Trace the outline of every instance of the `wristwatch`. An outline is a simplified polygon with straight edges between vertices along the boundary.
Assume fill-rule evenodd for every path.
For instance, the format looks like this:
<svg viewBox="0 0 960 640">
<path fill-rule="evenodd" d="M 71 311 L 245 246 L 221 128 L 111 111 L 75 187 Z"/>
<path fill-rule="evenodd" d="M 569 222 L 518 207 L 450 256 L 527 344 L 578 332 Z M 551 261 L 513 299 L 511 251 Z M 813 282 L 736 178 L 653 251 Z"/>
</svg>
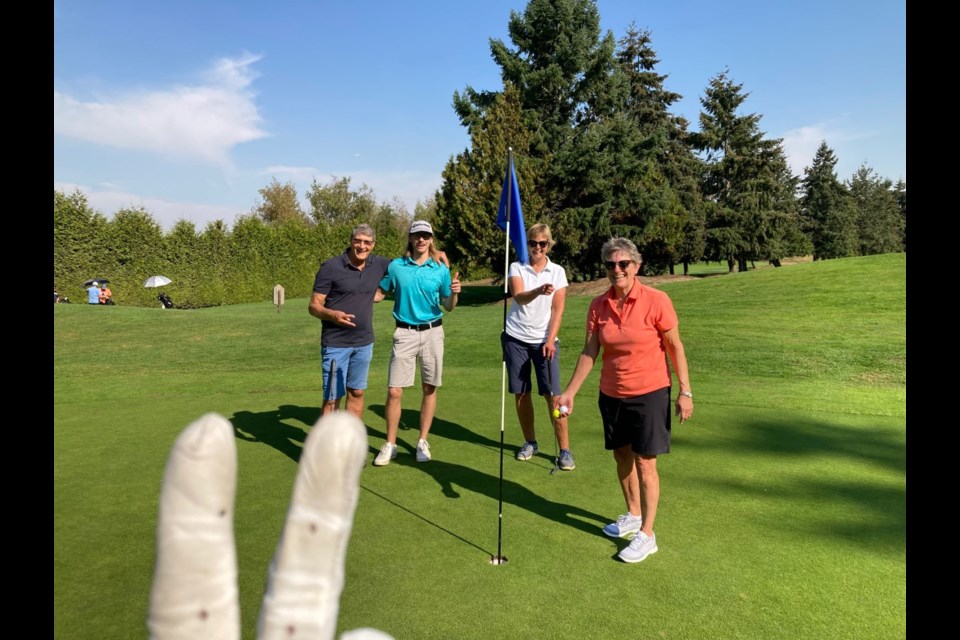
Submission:
<svg viewBox="0 0 960 640">
<path fill-rule="evenodd" d="M 693 395 L 691 391 L 681 391 L 678 393 L 678 397 L 680 396 L 684 396 L 690 398 L 691 400 L 693 399 Z"/>
</svg>

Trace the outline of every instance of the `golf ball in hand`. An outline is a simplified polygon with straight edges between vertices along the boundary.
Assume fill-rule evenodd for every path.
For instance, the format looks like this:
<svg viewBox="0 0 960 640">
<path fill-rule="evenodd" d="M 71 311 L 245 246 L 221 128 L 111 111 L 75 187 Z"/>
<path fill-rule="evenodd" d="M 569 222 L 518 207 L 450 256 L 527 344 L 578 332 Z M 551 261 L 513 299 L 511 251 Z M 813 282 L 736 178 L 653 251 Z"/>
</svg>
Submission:
<svg viewBox="0 0 960 640">
<path fill-rule="evenodd" d="M 569 412 L 569 408 L 564 405 L 553 411 L 553 415 L 556 419 L 562 416 L 566 416 Z"/>
</svg>

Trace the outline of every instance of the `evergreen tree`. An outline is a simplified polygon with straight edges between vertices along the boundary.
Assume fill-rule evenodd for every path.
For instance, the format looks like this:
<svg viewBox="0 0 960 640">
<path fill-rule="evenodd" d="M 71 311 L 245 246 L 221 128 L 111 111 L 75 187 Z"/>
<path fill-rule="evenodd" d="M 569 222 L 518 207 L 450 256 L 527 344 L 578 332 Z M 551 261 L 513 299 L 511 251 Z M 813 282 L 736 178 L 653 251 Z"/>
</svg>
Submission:
<svg viewBox="0 0 960 640">
<path fill-rule="evenodd" d="M 849 191 L 854 203 L 860 255 L 869 255 L 902 251 L 904 233 L 901 216 L 893 186 L 889 180 L 878 177 L 871 168 L 863 163 L 849 181 Z"/>
<path fill-rule="evenodd" d="M 704 247 L 702 200 L 698 183 L 703 165 L 693 152 L 689 139 L 686 119 L 670 114 L 670 109 L 682 96 L 665 88 L 666 75 L 654 71 L 659 62 L 648 30 L 639 31 L 632 22 L 624 37 L 619 40 L 616 55 L 617 68 L 625 80 L 627 95 L 623 108 L 630 114 L 645 139 L 643 146 L 654 151 L 655 167 L 646 182 L 661 185 L 667 200 L 675 200 L 679 206 L 654 206 L 648 211 L 637 212 L 647 232 L 642 235 L 639 245 L 645 256 L 645 269 L 660 272 L 664 266 L 672 272 L 674 263 L 696 261 L 702 259 Z"/>
<path fill-rule="evenodd" d="M 542 204 L 538 196 L 536 166 L 528 157 L 531 135 L 521 121 L 520 94 L 516 87 L 508 84 L 471 128 L 471 147 L 449 160 L 443 172 L 443 182 L 436 196 L 435 230 L 450 260 L 457 263 L 464 277 L 482 277 L 504 273 L 504 232 L 494 225 L 509 151 L 512 146 L 527 227 L 542 217 Z"/>
<path fill-rule="evenodd" d="M 810 166 L 806 168 L 802 182 L 801 211 L 801 223 L 812 243 L 814 260 L 844 257 L 856 254 L 856 239 L 855 222 L 848 192 L 836 177 L 835 168 L 838 160 L 831 149 L 822 141 Z"/>
<path fill-rule="evenodd" d="M 906 251 L 906 184 L 904 180 L 900 178 L 894 186 L 894 196 L 896 200 L 901 221 L 902 235 L 902 242 L 903 250 Z"/>
<path fill-rule="evenodd" d="M 700 131 L 690 136 L 694 147 L 705 154 L 707 166 L 702 186 L 704 197 L 714 201 L 719 207 L 709 207 L 706 223 L 707 255 L 712 260 L 726 260 L 731 267 L 735 263 L 744 271 L 750 262 L 759 259 L 778 260 L 785 244 L 781 235 L 785 230 L 782 221 L 790 219 L 792 179 L 786 165 L 781 139 L 767 139 L 759 127 L 760 114 L 738 115 L 738 110 L 749 95 L 742 90 L 742 84 L 733 83 L 725 70 L 712 78 L 701 100 Z"/>
<path fill-rule="evenodd" d="M 504 129 L 488 116 L 502 92 L 479 92 L 469 87 L 462 93 L 454 93 L 454 108 L 471 135 L 473 148 L 450 160 L 438 200 L 438 211 L 441 221 L 476 207 L 479 195 L 490 199 L 483 220 L 484 230 L 477 230 L 476 241 L 465 231 L 459 234 L 458 246 L 448 246 L 453 260 L 465 255 L 485 263 L 498 274 L 503 257 L 486 258 L 495 252 L 490 229 L 499 199 L 507 148 L 512 146 L 520 181 L 526 223 L 544 222 L 552 226 L 557 244 L 552 257 L 565 265 L 572 277 L 577 277 L 578 261 L 590 261 L 591 270 L 596 270 L 597 255 L 588 255 L 597 245 L 597 234 L 609 233 L 609 220 L 604 218 L 610 203 L 598 195 L 596 177 L 577 175 L 583 165 L 605 170 L 619 162 L 609 158 L 585 158 L 583 152 L 606 152 L 605 138 L 618 155 L 631 143 L 621 123 L 611 122 L 594 131 L 588 131 L 603 116 L 621 117 L 616 112 L 617 99 L 606 97 L 615 83 L 613 52 L 615 44 L 612 34 L 601 35 L 598 11 L 594 0 L 531 0 L 522 14 L 512 11 L 507 29 L 515 49 L 498 40 L 491 40 L 491 55 L 500 69 L 505 91 L 512 86 L 517 93 L 517 117 Z M 515 134 L 486 149 L 477 149 L 475 140 L 499 136 L 505 130 L 523 134 L 520 141 Z M 470 177 L 471 185 L 462 188 L 454 182 Z M 605 178 L 610 185 L 617 183 L 616 175 Z M 476 180 L 490 181 L 484 188 Z M 474 223 L 468 215 L 467 225 Z"/>
</svg>

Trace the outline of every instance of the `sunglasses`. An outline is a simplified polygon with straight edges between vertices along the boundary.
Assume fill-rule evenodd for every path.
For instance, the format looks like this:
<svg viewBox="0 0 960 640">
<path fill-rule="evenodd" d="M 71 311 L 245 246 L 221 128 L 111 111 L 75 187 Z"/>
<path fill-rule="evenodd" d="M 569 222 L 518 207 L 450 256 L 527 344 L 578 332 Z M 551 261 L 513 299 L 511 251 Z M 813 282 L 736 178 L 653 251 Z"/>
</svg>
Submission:
<svg viewBox="0 0 960 640">
<path fill-rule="evenodd" d="M 419 232 L 410 234 L 414 239 L 418 239 L 427 240 L 432 238 L 432 234 L 424 232 Z"/>
<path fill-rule="evenodd" d="M 621 271 L 626 271 L 629 266 L 634 262 L 630 260 L 622 260 L 620 261 L 605 261 L 604 264 L 607 270 L 613 270 L 618 265 Z"/>
<path fill-rule="evenodd" d="M 538 246 L 542 249 L 546 249 L 549 245 L 549 241 L 542 241 L 528 240 L 528 244 L 530 247 L 534 247 Z"/>
</svg>

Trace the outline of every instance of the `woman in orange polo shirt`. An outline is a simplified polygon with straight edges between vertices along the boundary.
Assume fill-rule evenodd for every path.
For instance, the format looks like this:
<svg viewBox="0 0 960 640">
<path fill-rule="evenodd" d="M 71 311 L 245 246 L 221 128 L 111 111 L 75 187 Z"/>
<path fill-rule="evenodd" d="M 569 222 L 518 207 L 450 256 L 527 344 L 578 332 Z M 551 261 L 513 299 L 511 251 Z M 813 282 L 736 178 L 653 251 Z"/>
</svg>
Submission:
<svg viewBox="0 0 960 640">
<path fill-rule="evenodd" d="M 605 448 L 613 451 L 619 481 L 628 511 L 602 529 L 607 536 L 625 538 L 635 534 L 630 544 L 619 552 L 619 557 L 626 562 L 639 562 L 658 550 L 653 528 L 660 494 L 660 483 L 656 465 L 658 455 L 670 451 L 671 364 L 680 384 L 674 410 L 682 423 L 693 415 L 693 400 L 684 348 L 679 336 L 676 312 L 666 293 L 641 284 L 638 279 L 642 258 L 634 243 L 625 238 L 612 238 L 603 245 L 601 254 L 612 287 L 592 301 L 588 311 L 585 343 L 570 381 L 557 402 L 571 414 L 575 397 L 603 349 L 598 402 L 603 423 Z"/>
</svg>

